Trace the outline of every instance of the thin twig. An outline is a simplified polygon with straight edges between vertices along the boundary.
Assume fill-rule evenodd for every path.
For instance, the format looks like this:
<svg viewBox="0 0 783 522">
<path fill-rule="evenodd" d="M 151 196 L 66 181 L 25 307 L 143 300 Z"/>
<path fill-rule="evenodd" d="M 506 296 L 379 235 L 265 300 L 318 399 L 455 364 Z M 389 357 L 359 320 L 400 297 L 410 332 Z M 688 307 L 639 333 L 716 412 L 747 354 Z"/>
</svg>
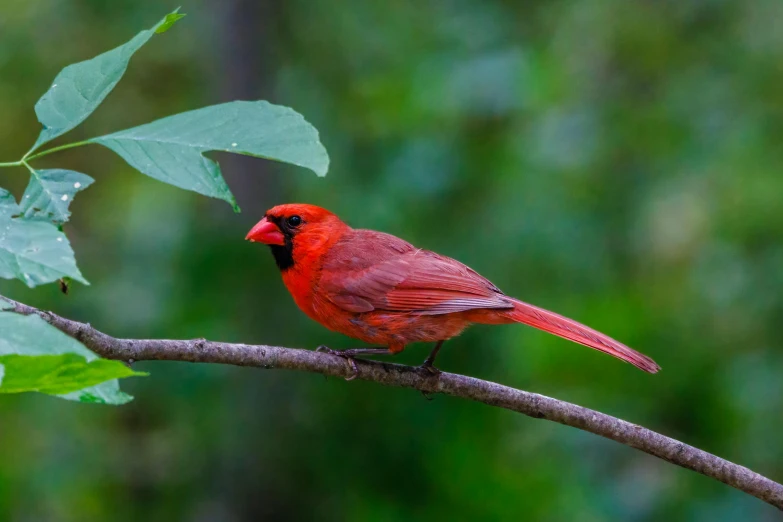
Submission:
<svg viewBox="0 0 783 522">
<path fill-rule="evenodd" d="M 427 372 L 413 367 L 376 361 L 356 360 L 357 379 L 377 382 L 384 385 L 416 389 L 427 394 L 441 393 L 511 410 L 534 418 L 545 419 L 593 433 L 637 449 L 687 469 L 698 472 L 758 498 L 783 511 L 783 486 L 746 468 L 638 425 L 580 406 L 541 395 L 458 374 L 444 373 L 434 376 Z M 0 296 L 12 304 L 15 312 L 26 315 L 36 314 L 104 358 L 127 361 L 166 360 L 226 364 L 274 369 L 299 370 L 346 378 L 354 374 L 344 358 L 308 350 L 259 345 L 234 344 L 202 340 L 144 340 L 118 339 L 105 334 L 86 324 L 66 319 L 50 312 L 45 312 Z"/>
</svg>

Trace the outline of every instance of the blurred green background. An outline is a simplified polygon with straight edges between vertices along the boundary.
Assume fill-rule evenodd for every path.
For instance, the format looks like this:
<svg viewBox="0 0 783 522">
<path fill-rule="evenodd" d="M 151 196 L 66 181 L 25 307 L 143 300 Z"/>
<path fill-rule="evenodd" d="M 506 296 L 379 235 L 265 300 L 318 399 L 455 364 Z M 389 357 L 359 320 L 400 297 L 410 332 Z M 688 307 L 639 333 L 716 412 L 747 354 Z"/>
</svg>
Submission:
<svg viewBox="0 0 783 522">
<path fill-rule="evenodd" d="M 19 282 L 0 281 L 2 294 L 85 321 L 117 337 L 196 338 L 302 347 L 354 347 L 356 342 L 324 329 L 300 313 L 285 290 L 269 252 L 242 239 L 266 208 L 282 202 L 311 202 L 333 210 L 354 226 L 381 229 L 470 264 L 508 293 L 587 323 L 652 356 L 664 369 L 653 377 L 599 353 L 523 326 L 477 326 L 445 346 L 440 367 L 572 401 L 652 428 L 781 480 L 783 476 L 783 333 L 783 30 L 783 1 L 516 1 L 370 2 L 362 0 L 225 0 L 184 2 L 187 18 L 134 56 L 126 78 L 93 117 L 58 143 L 88 138 L 189 109 L 236 99 L 264 99 L 294 107 L 318 128 L 333 161 L 326 179 L 291 166 L 215 153 L 244 213 L 234 214 L 228 205 L 141 176 L 107 150 L 94 146 L 48 156 L 37 165 L 74 168 L 98 180 L 77 198 L 66 230 L 90 287 L 76 285 L 66 298 L 54 284 L 30 291 Z M 442 396 L 429 402 L 416 392 L 279 371 L 161 362 L 136 365 L 153 375 L 122 384 L 137 400 L 119 408 L 71 403 L 33 394 L 0 397 L 0 521 L 484 520 L 673 521 L 779 520 L 779 511 L 717 482 L 576 429 Z M 13 161 L 29 148 L 39 131 L 32 107 L 62 67 L 117 46 L 176 6 L 155 1 L 5 0 L 0 4 L 0 161 Z M 24 169 L 2 169 L 0 184 L 20 195 L 28 180 Z M 414 344 L 397 360 L 418 365 L 430 348 Z"/>
</svg>

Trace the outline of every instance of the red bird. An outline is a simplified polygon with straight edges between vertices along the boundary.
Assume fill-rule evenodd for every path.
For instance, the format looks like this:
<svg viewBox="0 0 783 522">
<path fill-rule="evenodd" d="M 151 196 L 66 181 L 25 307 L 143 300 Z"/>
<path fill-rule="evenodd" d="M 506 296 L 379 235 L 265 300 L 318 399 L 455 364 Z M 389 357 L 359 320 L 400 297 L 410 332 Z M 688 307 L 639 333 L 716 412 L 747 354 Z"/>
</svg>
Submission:
<svg viewBox="0 0 783 522">
<path fill-rule="evenodd" d="M 330 329 L 368 343 L 388 347 L 383 349 L 325 350 L 349 359 L 360 354 L 397 354 L 413 342 L 435 342 L 435 347 L 422 366 L 434 372 L 433 361 L 443 342 L 458 335 L 471 323 L 492 324 L 523 323 L 614 356 L 652 374 L 661 369 L 652 359 L 578 322 L 507 296 L 492 283 L 467 266 L 453 259 L 416 247 L 397 237 L 376 231 L 351 228 L 332 213 L 320 207 L 304 204 L 287 204 L 271 208 L 247 235 L 246 239 L 269 245 L 285 284 L 298 306 L 310 317 Z"/>
</svg>

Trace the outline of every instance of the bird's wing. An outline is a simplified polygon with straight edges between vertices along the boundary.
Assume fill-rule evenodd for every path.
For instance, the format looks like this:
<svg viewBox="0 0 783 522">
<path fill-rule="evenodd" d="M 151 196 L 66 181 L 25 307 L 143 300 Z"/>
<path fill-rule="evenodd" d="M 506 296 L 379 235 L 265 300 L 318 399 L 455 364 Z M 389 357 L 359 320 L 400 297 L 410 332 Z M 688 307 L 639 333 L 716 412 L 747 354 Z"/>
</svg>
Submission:
<svg viewBox="0 0 783 522">
<path fill-rule="evenodd" d="M 397 248 L 379 255 L 377 248 L 373 251 L 354 250 L 351 257 L 355 266 L 349 268 L 347 260 L 339 266 L 333 264 L 324 267 L 318 288 L 331 301 L 348 312 L 366 312 L 377 310 L 418 313 L 424 315 L 437 315 L 485 308 L 508 309 L 513 308 L 513 303 L 490 282 L 465 265 L 454 260 L 431 252 L 411 247 L 402 252 Z"/>
</svg>

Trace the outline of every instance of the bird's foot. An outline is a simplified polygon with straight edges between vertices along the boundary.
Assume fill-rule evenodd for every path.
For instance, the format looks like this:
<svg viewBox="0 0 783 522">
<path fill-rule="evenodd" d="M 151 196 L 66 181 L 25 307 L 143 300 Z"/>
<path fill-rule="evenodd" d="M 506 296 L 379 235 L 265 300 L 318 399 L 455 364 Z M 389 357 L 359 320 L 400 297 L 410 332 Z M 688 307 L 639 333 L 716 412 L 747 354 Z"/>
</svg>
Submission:
<svg viewBox="0 0 783 522">
<path fill-rule="evenodd" d="M 437 376 L 443 372 L 434 366 L 431 360 L 427 359 L 421 365 L 417 367 L 420 370 L 426 371 L 428 373 L 433 376 Z"/>
<path fill-rule="evenodd" d="M 444 340 L 438 341 L 431 352 L 425 360 L 417 369 L 424 370 L 432 376 L 436 376 L 442 373 L 438 368 L 434 367 L 434 361 L 444 342 Z"/>
<path fill-rule="evenodd" d="M 345 378 L 346 381 L 353 381 L 358 375 L 358 368 L 355 360 L 353 356 L 352 350 L 334 350 L 324 345 L 321 345 L 316 348 L 315 352 L 325 353 L 343 358 L 345 359 L 353 372 L 351 376 Z"/>
</svg>

